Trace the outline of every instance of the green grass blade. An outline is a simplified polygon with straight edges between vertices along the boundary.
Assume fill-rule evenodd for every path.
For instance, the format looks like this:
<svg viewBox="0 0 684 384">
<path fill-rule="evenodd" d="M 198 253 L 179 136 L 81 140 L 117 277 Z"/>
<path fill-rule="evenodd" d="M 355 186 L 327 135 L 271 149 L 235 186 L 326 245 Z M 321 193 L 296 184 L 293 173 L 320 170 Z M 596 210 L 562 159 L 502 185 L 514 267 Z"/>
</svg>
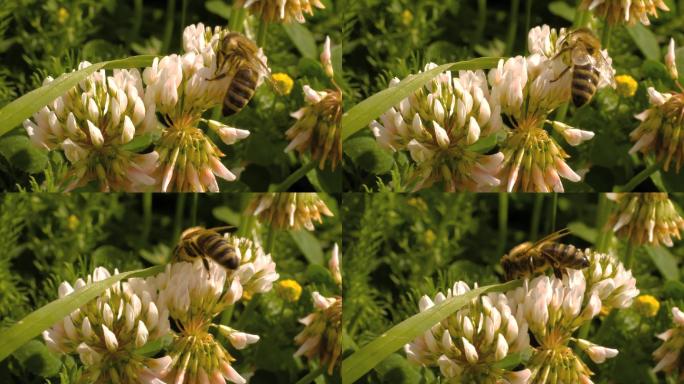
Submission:
<svg viewBox="0 0 684 384">
<path fill-rule="evenodd" d="M 496 57 L 485 57 L 442 65 L 422 73 L 410 76 L 400 82 L 397 86 L 383 90 L 375 94 L 363 101 L 353 107 L 343 115 L 341 124 L 342 128 L 342 140 L 346 139 L 364 127 L 368 126 L 373 120 L 427 83 L 436 76 L 441 73 L 448 70 L 456 71 L 461 70 L 472 70 L 492 68 L 496 66 L 500 58 Z"/>
<path fill-rule="evenodd" d="M 314 38 L 312 34 L 304 25 L 296 23 L 291 23 L 289 24 L 282 24 L 283 28 L 292 42 L 302 55 L 305 57 L 313 59 L 317 59 L 317 46 Z"/>
<path fill-rule="evenodd" d="M 488 292 L 500 292 L 514 288 L 519 285 L 521 281 L 513 281 L 507 283 L 487 286 L 472 290 L 463 295 L 451 298 L 425 311 L 406 319 L 360 349 L 342 362 L 342 384 L 348 384 L 353 383 L 390 355 L 443 319 L 460 309 L 475 297 Z"/>
<path fill-rule="evenodd" d="M 679 281 L 679 271 L 677 258 L 667 249 L 662 246 L 645 246 L 644 248 L 657 268 L 665 279 Z"/>
<path fill-rule="evenodd" d="M 315 264 L 324 265 L 324 257 L 321 245 L 317 238 L 308 231 L 304 230 L 290 230 L 289 232 L 292 238 L 304 255 L 310 264 Z"/>
<path fill-rule="evenodd" d="M 155 56 L 153 55 L 141 55 L 122 59 L 96 63 L 84 69 L 69 73 L 65 73 L 50 83 L 45 85 L 26 94 L 11 102 L 0 110 L 0 136 L 5 134 L 20 124 L 38 110 L 66 92 L 88 76 L 93 73 L 103 68 L 107 69 L 124 68 L 136 68 L 150 66 Z"/>
<path fill-rule="evenodd" d="M 50 327 L 78 308 L 84 305 L 99 295 L 114 284 L 123 279 L 134 277 L 145 277 L 162 272 L 166 266 L 158 266 L 149 268 L 121 273 L 90 285 L 81 290 L 54 301 L 33 312 L 12 326 L 0 332 L 0 362 L 28 341 L 41 334 L 42 331 Z"/>
</svg>

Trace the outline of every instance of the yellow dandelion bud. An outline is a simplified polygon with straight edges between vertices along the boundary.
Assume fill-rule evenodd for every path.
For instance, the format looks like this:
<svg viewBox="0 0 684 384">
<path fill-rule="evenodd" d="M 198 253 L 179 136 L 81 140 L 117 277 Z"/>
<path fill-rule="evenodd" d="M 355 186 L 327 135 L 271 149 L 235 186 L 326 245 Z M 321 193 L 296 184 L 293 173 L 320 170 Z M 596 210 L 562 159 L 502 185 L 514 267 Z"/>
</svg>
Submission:
<svg viewBox="0 0 684 384">
<path fill-rule="evenodd" d="M 57 12 L 57 17 L 58 21 L 60 24 L 64 24 L 68 18 L 69 17 L 69 13 L 65 8 L 61 7 L 60 7 Z"/>
<path fill-rule="evenodd" d="M 404 10 L 401 15 L 401 19 L 403 24 L 407 26 L 411 24 L 413 20 L 414 17 L 411 11 L 409 10 Z"/>
<path fill-rule="evenodd" d="M 637 297 L 634 302 L 633 306 L 634 310 L 642 316 L 647 317 L 654 317 L 658 313 L 660 306 L 659 301 L 652 295 L 645 294 Z"/>
<path fill-rule="evenodd" d="M 274 73 L 271 77 L 274 84 L 278 91 L 285 95 L 289 95 L 292 90 L 294 82 L 292 78 L 288 74 L 284 73 Z"/>
<path fill-rule="evenodd" d="M 295 302 L 299 300 L 302 290 L 302 288 L 297 281 L 290 279 L 286 279 L 278 282 L 276 286 L 276 291 L 279 296 L 283 299 L 289 302 Z"/>
<path fill-rule="evenodd" d="M 633 97 L 635 94 L 638 87 L 638 84 L 634 78 L 629 75 L 619 75 L 614 77 L 617 84 L 617 92 L 620 96 L 627 97 Z"/>
<path fill-rule="evenodd" d="M 73 215 L 70 215 L 67 219 L 67 227 L 72 231 L 78 228 L 80 222 L 77 216 Z"/>
</svg>

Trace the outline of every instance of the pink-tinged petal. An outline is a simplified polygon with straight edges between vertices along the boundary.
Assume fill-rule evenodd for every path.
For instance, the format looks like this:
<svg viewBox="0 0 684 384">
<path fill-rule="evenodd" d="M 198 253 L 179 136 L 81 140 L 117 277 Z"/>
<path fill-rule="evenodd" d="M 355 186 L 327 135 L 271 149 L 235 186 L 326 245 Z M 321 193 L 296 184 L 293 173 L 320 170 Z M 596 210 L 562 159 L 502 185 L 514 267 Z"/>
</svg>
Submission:
<svg viewBox="0 0 684 384">
<path fill-rule="evenodd" d="M 560 158 L 556 158 L 555 163 L 556 168 L 560 176 L 561 176 L 573 182 L 579 182 L 582 178 L 577 174 Z"/>
<path fill-rule="evenodd" d="M 234 181 L 237 177 L 225 167 L 221 162 L 218 157 L 212 156 L 214 157 L 210 157 L 210 162 L 211 168 L 214 174 L 228 181 Z"/>
<path fill-rule="evenodd" d="M 231 382 L 239 384 L 246 384 L 247 382 L 231 365 L 224 361 L 220 365 L 221 372 L 226 379 Z"/>
</svg>

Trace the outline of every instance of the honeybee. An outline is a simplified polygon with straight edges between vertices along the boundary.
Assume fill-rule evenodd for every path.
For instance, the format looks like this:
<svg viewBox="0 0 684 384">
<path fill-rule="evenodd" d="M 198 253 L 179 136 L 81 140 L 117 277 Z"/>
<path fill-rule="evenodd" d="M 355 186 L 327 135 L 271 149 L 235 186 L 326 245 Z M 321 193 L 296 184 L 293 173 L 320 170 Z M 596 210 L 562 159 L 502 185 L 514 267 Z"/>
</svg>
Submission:
<svg viewBox="0 0 684 384">
<path fill-rule="evenodd" d="M 586 28 L 579 28 L 568 33 L 561 41 L 561 49 L 553 58 L 563 55 L 563 61 L 567 64 L 567 56 L 564 55 L 569 51 L 571 61 L 568 66 L 554 81 L 560 79 L 568 70 L 572 69 L 572 80 L 571 91 L 573 104 L 578 108 L 588 103 L 596 93 L 601 74 L 610 74 L 609 82 L 613 85 L 614 81 L 611 67 L 601 52 L 601 46 L 600 41 L 590 29 Z"/>
<path fill-rule="evenodd" d="M 218 44 L 216 76 L 207 80 L 217 80 L 226 77 L 231 79 L 223 101 L 222 114 L 228 116 L 235 114 L 244 108 L 254 95 L 261 74 L 270 82 L 270 71 L 258 55 L 259 48 L 253 41 L 240 33 L 230 32 L 221 38 Z"/>
<path fill-rule="evenodd" d="M 579 269 L 585 268 L 589 266 L 589 261 L 582 250 L 578 249 L 574 245 L 558 243 L 557 240 L 571 233 L 567 228 L 553 233 L 534 243 L 528 241 L 516 246 L 507 254 L 502 257 L 501 262 L 505 275 L 507 281 L 523 277 L 529 277 L 535 274 L 542 273 L 549 268 L 553 268 L 556 277 L 561 278 L 562 274 L 562 269 L 566 268 Z"/>
<path fill-rule="evenodd" d="M 193 262 L 197 257 L 201 259 L 207 271 L 210 270 L 207 258 L 209 258 L 225 268 L 233 270 L 238 268 L 240 261 L 235 248 L 218 232 L 223 229 L 233 228 L 231 227 L 220 227 L 207 229 L 203 227 L 197 226 L 186 229 L 181 235 L 180 241 L 174 250 L 174 261 L 186 261 Z"/>
</svg>

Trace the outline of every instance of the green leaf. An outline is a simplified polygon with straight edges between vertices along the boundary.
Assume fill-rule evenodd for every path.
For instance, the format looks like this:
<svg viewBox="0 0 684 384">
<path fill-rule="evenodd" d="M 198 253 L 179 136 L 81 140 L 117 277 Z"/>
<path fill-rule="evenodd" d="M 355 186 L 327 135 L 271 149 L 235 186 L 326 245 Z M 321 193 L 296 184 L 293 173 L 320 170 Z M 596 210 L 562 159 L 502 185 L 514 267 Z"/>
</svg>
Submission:
<svg viewBox="0 0 684 384">
<path fill-rule="evenodd" d="M 36 147 L 32 144 L 27 136 L 21 135 L 12 135 L 0 139 L 0 155 L 6 158 L 9 163 L 15 168 L 28 173 L 38 173 L 42 171 L 46 168 L 48 160 L 47 152 Z"/>
<path fill-rule="evenodd" d="M 509 354 L 503 359 L 493 364 L 493 368 L 505 369 L 509 370 L 514 368 L 519 365 L 527 362 L 531 357 L 533 353 L 533 348 L 528 347 L 521 351 L 516 353 Z"/>
<path fill-rule="evenodd" d="M 314 37 L 308 29 L 304 25 L 297 23 L 291 23 L 289 24 L 281 24 L 287 34 L 295 46 L 304 57 L 314 59 L 318 57 L 317 53 L 318 51 Z"/>
<path fill-rule="evenodd" d="M 572 235 L 576 236 L 590 243 L 595 244 L 598 235 L 596 229 L 589 227 L 585 223 L 581 222 L 572 222 L 567 225 L 567 228 L 571 231 Z"/>
<path fill-rule="evenodd" d="M 324 260 L 322 248 L 316 237 L 306 230 L 290 230 L 289 232 L 292 238 L 307 259 L 311 264 L 323 264 Z"/>
<path fill-rule="evenodd" d="M 355 165 L 373 174 L 384 174 L 390 171 L 393 165 L 393 158 L 390 152 L 380 147 L 374 138 L 363 136 L 365 137 L 357 137 L 350 139 L 344 143 L 344 153 L 351 158 Z"/>
<path fill-rule="evenodd" d="M 554 1 L 548 4 L 548 8 L 551 13 L 564 19 L 570 22 L 574 21 L 576 10 L 564 1 Z"/>
<path fill-rule="evenodd" d="M 341 123 L 342 129 L 342 140 L 346 139 L 361 129 L 367 126 L 373 120 L 427 83 L 439 74 L 448 70 L 456 71 L 461 70 L 472 70 L 492 68 L 496 66 L 500 58 L 496 57 L 485 57 L 475 59 L 442 65 L 425 72 L 409 76 L 393 87 L 381 91 L 364 100 L 353 107 L 343 115 Z"/>
<path fill-rule="evenodd" d="M 643 246 L 662 275 L 667 280 L 679 280 L 679 271 L 676 258 L 666 248 L 659 246 Z"/>
<path fill-rule="evenodd" d="M 488 136 L 479 138 L 478 141 L 467 147 L 467 150 L 474 152 L 481 153 L 485 153 L 492 149 L 496 146 L 498 142 L 502 142 L 505 138 L 506 134 L 503 130 Z"/>
<path fill-rule="evenodd" d="M 30 92 L 11 102 L 0 110 L 0 136 L 4 135 L 15 127 L 20 124 L 38 110 L 66 92 L 91 74 L 102 68 L 106 69 L 123 68 L 135 68 L 149 66 L 155 57 L 152 55 L 142 55 L 127 58 L 96 63 L 84 69 L 69 73 L 65 73 L 50 83 Z"/>
<path fill-rule="evenodd" d="M 143 150 L 150 146 L 160 136 L 160 132 L 150 132 L 135 137 L 130 141 L 121 147 L 124 150 L 134 152 L 138 152 Z"/>
<path fill-rule="evenodd" d="M 92 300 L 114 284 L 123 279 L 134 277 L 145 277 L 159 273 L 164 270 L 164 266 L 157 266 L 146 269 L 124 272 L 93 284 L 89 285 L 81 290 L 54 301 L 36 310 L 9 328 L 0 331 L 0 361 L 4 360 L 10 354 L 30 340 L 39 335 L 44 330 L 50 327 L 78 308 Z"/>
<path fill-rule="evenodd" d="M 56 375 L 59 371 L 62 365 L 60 359 L 56 357 L 56 355 L 50 351 L 44 343 L 38 340 L 31 340 L 18 349 L 16 351 L 13 356 L 22 368 L 24 372 L 29 372 L 44 377 L 50 377 Z"/>
<path fill-rule="evenodd" d="M 229 21 L 231 12 L 231 7 L 223 1 L 219 0 L 213 0 L 205 2 L 205 7 L 208 11 L 221 17 Z"/>
<path fill-rule="evenodd" d="M 641 24 L 638 23 L 633 26 L 627 28 L 627 30 L 637 46 L 639 48 L 646 58 L 654 60 L 660 60 L 660 49 L 656 38 L 652 31 Z"/>
<path fill-rule="evenodd" d="M 487 286 L 474 289 L 462 295 L 450 298 L 425 311 L 406 319 L 360 349 L 342 362 L 342 384 L 353 383 L 372 369 L 379 363 L 409 342 L 448 316 L 459 310 L 475 297 L 488 292 L 502 292 L 520 286 L 521 281 L 512 281 L 507 283 Z"/>
<path fill-rule="evenodd" d="M 217 207 L 213 209 L 212 213 L 215 218 L 221 221 L 235 226 L 239 226 L 241 221 L 241 216 L 230 208 L 225 206 L 220 206 L 222 207 Z"/>
</svg>

